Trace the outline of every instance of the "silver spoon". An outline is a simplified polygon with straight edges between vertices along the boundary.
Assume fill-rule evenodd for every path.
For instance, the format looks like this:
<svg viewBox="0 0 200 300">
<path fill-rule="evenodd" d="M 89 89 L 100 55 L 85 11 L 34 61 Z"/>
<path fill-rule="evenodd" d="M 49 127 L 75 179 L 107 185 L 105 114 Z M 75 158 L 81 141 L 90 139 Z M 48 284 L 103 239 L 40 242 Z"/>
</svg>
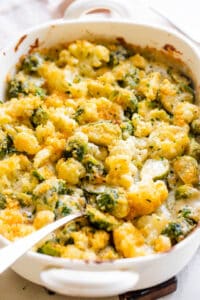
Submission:
<svg viewBox="0 0 200 300">
<path fill-rule="evenodd" d="M 55 230 L 69 222 L 83 216 L 83 213 L 75 213 L 77 214 L 72 214 L 64 217 L 38 230 L 27 236 L 16 241 L 1 249 L 0 250 L 0 274 L 6 270 L 8 268 L 18 259 L 23 255 L 31 248 L 46 236 Z"/>
</svg>

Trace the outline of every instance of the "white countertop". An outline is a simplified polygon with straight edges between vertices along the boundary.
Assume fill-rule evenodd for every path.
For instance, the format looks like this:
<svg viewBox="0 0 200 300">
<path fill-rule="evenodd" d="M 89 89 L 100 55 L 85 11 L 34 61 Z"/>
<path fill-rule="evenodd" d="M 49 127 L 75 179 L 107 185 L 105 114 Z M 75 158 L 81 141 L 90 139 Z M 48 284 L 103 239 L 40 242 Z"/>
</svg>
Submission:
<svg viewBox="0 0 200 300">
<path fill-rule="evenodd" d="M 60 4 L 62 0 L 0 0 L 0 48 L 5 45 L 8 40 L 19 31 L 32 25 L 39 24 L 52 18 L 61 16 L 61 12 L 58 8 L 58 6 L 61 8 Z M 49 295 L 45 289 L 30 282 L 20 277 L 11 270 L 9 270 L 0 276 L 0 300 L 35 300 L 36 296 L 38 300 L 68 300 L 72 298 L 59 295 Z M 199 250 L 193 259 L 185 269 L 178 274 L 178 287 L 177 291 L 169 296 L 161 298 L 167 300 L 200 300 L 200 248 Z M 146 7 L 140 4 L 143 3 L 148 3 L 149 0 L 124 0 L 124 3 L 127 3 L 132 12 L 133 19 L 137 21 L 154 24 L 161 24 L 165 26 L 171 26 L 168 22 L 161 17 L 155 14 Z M 106 298 L 106 300 L 117 300 L 119 297 L 112 297 L 110 298 Z M 81 298 L 73 298 L 72 300 L 77 300 Z M 22 14 L 24 18 L 20 18 Z"/>
</svg>

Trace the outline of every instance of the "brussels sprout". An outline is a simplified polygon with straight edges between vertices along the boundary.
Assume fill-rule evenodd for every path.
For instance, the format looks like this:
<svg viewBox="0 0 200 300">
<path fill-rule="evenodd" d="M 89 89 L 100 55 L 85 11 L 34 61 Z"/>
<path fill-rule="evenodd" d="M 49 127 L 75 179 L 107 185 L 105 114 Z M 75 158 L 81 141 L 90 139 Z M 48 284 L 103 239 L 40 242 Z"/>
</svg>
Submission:
<svg viewBox="0 0 200 300">
<path fill-rule="evenodd" d="M 89 205 L 88 205 L 86 209 L 86 214 L 90 222 L 94 227 L 108 231 L 112 231 L 119 223 L 118 223 L 117 219 L 107 213 L 103 213 L 98 210 L 95 208 Z"/>
<path fill-rule="evenodd" d="M 199 191 L 195 188 L 194 188 L 189 185 L 181 185 L 175 189 L 175 198 L 176 200 L 185 199 L 189 199 L 195 197 L 197 197 L 199 195 Z"/>
<path fill-rule="evenodd" d="M 170 222 L 162 232 L 161 234 L 167 235 L 170 239 L 173 245 L 180 241 L 184 236 L 183 230 L 181 224 L 179 223 L 171 222 L 171 224 Z"/>
<path fill-rule="evenodd" d="M 41 107 L 38 108 L 33 111 L 33 113 L 31 117 L 30 116 L 30 121 L 34 128 L 38 127 L 37 126 L 46 124 L 46 123 L 48 119 L 48 115 L 46 111 Z"/>
<path fill-rule="evenodd" d="M 84 157 L 87 152 L 88 148 L 87 142 L 85 140 L 80 137 L 73 137 L 68 140 L 65 150 L 63 154 L 65 158 L 67 158 L 74 157 L 72 158 L 79 160 L 77 161 L 82 161 Z"/>
<path fill-rule="evenodd" d="M 38 248 L 37 252 L 40 253 L 52 256 L 57 256 L 57 257 L 61 256 L 61 253 L 59 245 L 52 241 L 47 241 L 46 243 L 39 248 Z"/>
<path fill-rule="evenodd" d="M 97 206 L 101 211 L 108 212 L 118 218 L 122 218 L 128 215 L 129 209 L 128 201 L 125 194 L 122 189 L 106 188 L 104 192 L 100 193 L 96 198 L 96 202 Z"/>
<path fill-rule="evenodd" d="M 25 58 L 22 63 L 22 69 L 27 73 L 33 73 L 37 72 L 38 68 L 42 63 L 42 61 L 43 61 L 41 57 L 38 53 L 33 53 L 35 54 L 32 54 L 26 57 Z"/>
<path fill-rule="evenodd" d="M 4 158 L 7 155 L 11 153 L 16 152 L 16 149 L 14 147 L 12 138 L 8 135 L 4 136 L 2 136 L 2 139 L 0 141 L 0 159 Z"/>
<path fill-rule="evenodd" d="M 167 176 L 167 175 L 169 171 L 169 163 L 167 159 L 162 159 L 158 160 L 154 159 L 148 159 L 144 164 L 142 169 L 141 172 L 141 178 L 152 178 L 153 180 L 162 179 Z"/>
<path fill-rule="evenodd" d="M 73 189 L 69 188 L 66 184 L 65 181 L 61 180 L 59 180 L 58 185 L 57 191 L 59 195 L 72 195 L 74 193 Z"/>
<path fill-rule="evenodd" d="M 96 202 L 99 209 L 106 212 L 110 212 L 115 208 L 117 200 L 119 197 L 119 196 L 116 189 L 106 189 L 104 193 L 99 194 L 96 198 Z"/>
<path fill-rule="evenodd" d="M 129 57 L 130 57 L 131 54 L 130 51 L 129 51 L 122 46 L 120 44 L 115 51 L 111 51 L 110 54 L 110 58 L 108 64 L 111 67 L 118 65 L 121 61 L 123 61 Z"/>
<path fill-rule="evenodd" d="M 7 95 L 9 99 L 21 96 L 26 96 L 24 95 L 32 94 L 36 96 L 44 97 L 44 96 L 46 93 L 45 89 L 44 89 L 37 85 L 35 81 L 33 79 L 32 81 L 25 77 L 23 81 L 20 77 L 20 75 L 9 82 L 8 85 Z"/>
<path fill-rule="evenodd" d="M 200 118 L 197 119 L 192 121 L 191 125 L 191 129 L 192 133 L 194 133 L 196 135 L 200 135 Z"/>
<path fill-rule="evenodd" d="M 129 120 L 127 121 L 125 121 L 120 124 L 120 127 L 122 131 L 122 137 L 125 141 L 129 136 L 133 135 L 133 126 L 131 121 Z"/>
<path fill-rule="evenodd" d="M 194 158 L 199 162 L 200 160 L 200 145 L 193 137 L 190 141 L 190 142 L 187 149 L 187 153 L 188 155 L 193 157 Z"/>
<path fill-rule="evenodd" d="M 21 93 L 22 95 L 26 95 L 28 94 L 27 87 L 22 81 L 15 79 L 11 80 L 8 84 L 8 96 L 9 100 L 11 98 L 18 97 Z"/>
<path fill-rule="evenodd" d="M 125 75 L 123 79 L 117 81 L 117 83 L 118 83 L 120 87 L 127 87 L 132 89 L 136 87 L 140 81 L 138 71 L 136 68 L 134 69 L 130 72 Z"/>
<path fill-rule="evenodd" d="M 83 164 L 86 170 L 86 179 L 92 182 L 96 182 L 100 183 L 102 181 L 102 177 L 105 173 L 105 171 L 103 163 L 94 158 L 93 156 L 88 154 L 88 156 L 87 154 L 83 160 Z"/>
<path fill-rule="evenodd" d="M 189 225 L 193 227 L 197 224 L 198 220 L 198 219 L 194 214 L 192 211 L 192 208 L 186 207 L 185 207 L 179 211 L 179 217 L 184 219 Z"/>
<path fill-rule="evenodd" d="M 0 194 L 0 209 L 5 209 L 7 205 L 6 197 L 1 193 Z"/>
</svg>

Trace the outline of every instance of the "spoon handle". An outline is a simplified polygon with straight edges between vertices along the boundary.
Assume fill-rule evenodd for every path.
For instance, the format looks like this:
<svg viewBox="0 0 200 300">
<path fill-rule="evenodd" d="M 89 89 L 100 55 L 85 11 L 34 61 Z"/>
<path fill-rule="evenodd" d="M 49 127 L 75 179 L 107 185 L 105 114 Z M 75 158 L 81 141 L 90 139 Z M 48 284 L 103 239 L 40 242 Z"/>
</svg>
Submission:
<svg viewBox="0 0 200 300">
<path fill-rule="evenodd" d="M 12 243 L 2 249 L 0 249 L 0 274 L 6 270 L 8 268 L 19 258 L 42 239 L 49 234 L 58 228 L 67 223 L 83 215 L 82 213 L 78 213 L 76 214 L 72 214 L 64 217 L 36 231 L 31 234 Z"/>
</svg>

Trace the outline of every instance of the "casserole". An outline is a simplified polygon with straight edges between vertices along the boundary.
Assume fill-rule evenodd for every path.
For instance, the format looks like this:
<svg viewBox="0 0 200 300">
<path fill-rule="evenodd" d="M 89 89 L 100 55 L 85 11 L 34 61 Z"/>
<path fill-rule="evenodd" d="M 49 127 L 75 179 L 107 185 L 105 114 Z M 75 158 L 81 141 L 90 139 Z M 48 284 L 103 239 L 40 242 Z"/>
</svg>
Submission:
<svg viewBox="0 0 200 300">
<path fill-rule="evenodd" d="M 141 258 L 118 260 L 111 262 L 104 262 L 98 265 L 94 262 L 72 261 L 66 259 L 54 258 L 40 255 L 36 253 L 29 252 L 14 265 L 13 269 L 21 275 L 34 282 L 44 285 L 53 290 L 65 294 L 87 296 L 85 297 L 104 296 L 118 294 L 133 288 L 138 289 L 154 285 L 166 280 L 175 274 L 189 261 L 199 244 L 198 239 L 199 231 L 197 228 L 187 239 L 175 246 L 173 250 L 168 253 Z M 2 53 L 2 83 L 6 76 L 8 71 L 18 60 L 22 54 L 26 53 L 30 46 L 50 47 L 55 44 L 66 41 L 65 33 L 68 37 L 68 41 L 81 38 L 102 37 L 110 39 L 117 37 L 122 37 L 131 44 L 138 44 L 143 47 L 148 46 L 160 49 L 167 44 L 172 45 L 176 51 L 172 51 L 175 55 L 189 65 L 193 72 L 192 76 L 197 88 L 198 86 L 199 58 L 194 46 L 180 36 L 165 30 L 143 25 L 135 24 L 131 22 L 99 21 L 72 21 L 68 22 L 55 22 L 44 26 L 22 37 L 19 43 Z M 5 93 L 5 88 L 2 84 L 1 88 Z M 69 269 L 59 269 L 66 266 Z M 152 265 L 154 275 L 152 279 Z M 105 29 L 109 28 L 109 32 Z M 175 259 L 179 256 L 179 260 Z M 138 279 L 138 283 L 134 286 Z"/>
</svg>

